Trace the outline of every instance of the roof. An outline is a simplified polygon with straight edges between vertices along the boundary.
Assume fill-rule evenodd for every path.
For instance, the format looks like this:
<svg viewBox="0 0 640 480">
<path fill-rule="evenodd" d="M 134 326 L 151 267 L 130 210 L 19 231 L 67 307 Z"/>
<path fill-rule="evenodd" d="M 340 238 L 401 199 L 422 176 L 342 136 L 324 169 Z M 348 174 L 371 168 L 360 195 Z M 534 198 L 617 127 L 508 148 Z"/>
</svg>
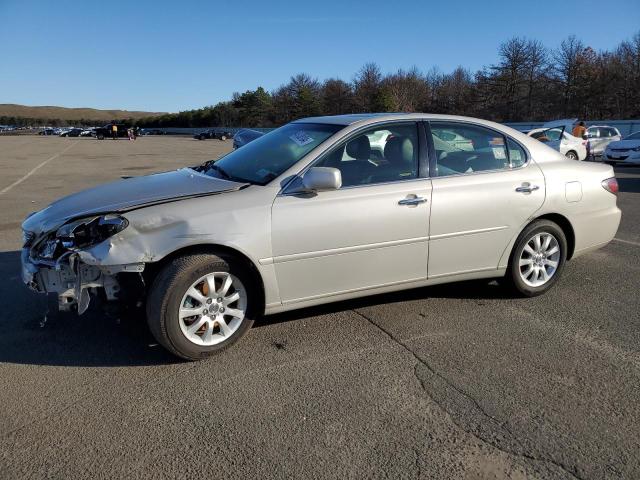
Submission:
<svg viewBox="0 0 640 480">
<path fill-rule="evenodd" d="M 296 120 L 295 123 L 317 123 L 341 125 L 349 125 L 361 121 L 388 116 L 409 115 L 407 114 L 372 113 L 363 113 L 359 114 L 351 114 L 328 116 L 310 117 Z"/>
</svg>

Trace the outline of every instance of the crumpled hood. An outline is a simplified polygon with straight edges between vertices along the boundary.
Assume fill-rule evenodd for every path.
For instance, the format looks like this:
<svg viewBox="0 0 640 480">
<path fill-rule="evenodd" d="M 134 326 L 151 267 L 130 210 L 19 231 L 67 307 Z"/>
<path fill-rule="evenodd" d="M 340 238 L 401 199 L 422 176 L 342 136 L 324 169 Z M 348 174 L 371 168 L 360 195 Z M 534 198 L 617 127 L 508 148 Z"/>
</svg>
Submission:
<svg viewBox="0 0 640 480">
<path fill-rule="evenodd" d="M 71 219 L 100 213 L 119 212 L 157 203 L 185 198 L 238 190 L 246 184 L 211 177 L 187 168 L 174 171 L 130 178 L 98 186 L 62 198 L 27 218 L 21 226 L 24 230 L 38 234 L 55 229 Z"/>
</svg>

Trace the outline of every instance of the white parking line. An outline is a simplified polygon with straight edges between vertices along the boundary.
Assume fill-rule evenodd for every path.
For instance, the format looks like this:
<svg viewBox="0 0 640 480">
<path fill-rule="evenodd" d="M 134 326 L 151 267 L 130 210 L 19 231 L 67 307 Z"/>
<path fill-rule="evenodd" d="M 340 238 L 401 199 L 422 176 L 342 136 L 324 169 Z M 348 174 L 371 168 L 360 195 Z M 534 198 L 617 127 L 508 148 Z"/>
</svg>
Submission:
<svg viewBox="0 0 640 480">
<path fill-rule="evenodd" d="M 35 173 L 35 172 L 48 163 L 57 158 L 78 143 L 78 141 L 76 141 L 58 153 L 49 158 L 38 165 L 22 177 L 0 191 L 0 195 L 8 192 L 14 187 L 18 185 Z"/>
<path fill-rule="evenodd" d="M 627 240 L 620 239 L 616 237 L 615 236 L 613 240 L 619 242 L 636 246 L 639 246 L 640 248 L 640 242 L 636 242 Z"/>
</svg>

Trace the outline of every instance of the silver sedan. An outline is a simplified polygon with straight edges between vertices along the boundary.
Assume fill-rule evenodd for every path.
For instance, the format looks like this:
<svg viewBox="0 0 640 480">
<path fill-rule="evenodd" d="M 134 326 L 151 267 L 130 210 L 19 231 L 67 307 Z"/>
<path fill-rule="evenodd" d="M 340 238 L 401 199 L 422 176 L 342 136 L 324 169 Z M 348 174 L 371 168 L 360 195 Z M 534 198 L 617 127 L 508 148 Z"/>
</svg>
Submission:
<svg viewBox="0 0 640 480">
<path fill-rule="evenodd" d="M 145 304 L 148 325 L 159 342 L 171 352 L 186 359 L 199 359 L 224 349 L 239 339 L 259 316 L 355 297 L 462 280 L 498 278 L 518 296 L 541 295 L 558 282 L 567 260 L 608 244 L 617 232 L 621 214 L 616 205 L 617 183 L 610 165 L 570 161 L 549 147 L 510 128 L 487 121 L 463 117 L 417 114 L 365 114 L 301 119 L 273 131 L 215 161 L 175 171 L 123 180 L 67 196 L 24 220 L 23 281 L 37 292 L 57 292 L 61 309 L 84 312 L 95 294 L 121 304 Z"/>
</svg>

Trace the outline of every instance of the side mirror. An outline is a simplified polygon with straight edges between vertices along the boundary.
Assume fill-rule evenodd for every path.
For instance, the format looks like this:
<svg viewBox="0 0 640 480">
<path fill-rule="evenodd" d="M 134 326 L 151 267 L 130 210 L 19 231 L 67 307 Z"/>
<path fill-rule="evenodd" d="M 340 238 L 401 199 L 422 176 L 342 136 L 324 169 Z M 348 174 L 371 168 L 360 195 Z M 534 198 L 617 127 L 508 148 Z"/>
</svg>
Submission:
<svg viewBox="0 0 640 480">
<path fill-rule="evenodd" d="M 302 180 L 305 190 L 312 191 L 336 190 L 342 187 L 342 181 L 340 169 L 329 167 L 312 167 L 303 175 Z"/>
</svg>

